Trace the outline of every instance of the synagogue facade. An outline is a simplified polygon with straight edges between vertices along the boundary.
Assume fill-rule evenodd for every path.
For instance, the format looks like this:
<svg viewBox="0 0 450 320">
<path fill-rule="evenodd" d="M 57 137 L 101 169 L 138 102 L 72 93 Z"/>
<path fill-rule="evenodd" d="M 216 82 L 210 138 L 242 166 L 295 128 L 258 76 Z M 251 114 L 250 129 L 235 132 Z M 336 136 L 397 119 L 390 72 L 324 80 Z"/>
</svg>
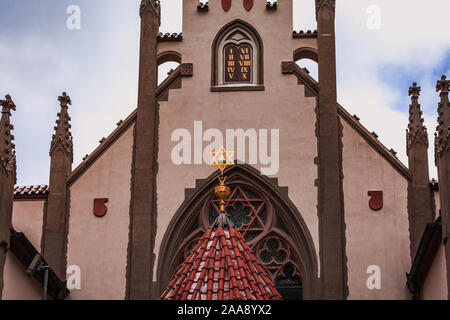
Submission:
<svg viewBox="0 0 450 320">
<path fill-rule="evenodd" d="M 76 167 L 72 169 L 74 141 L 71 134 L 70 110 L 77 107 L 69 87 L 55 102 L 56 124 L 50 147 L 49 186 L 15 186 L 16 159 L 12 142 L 13 96 L 2 100 L 0 183 L 0 296 L 4 299 L 42 299 L 44 280 L 47 276 L 49 299 L 156 299 L 167 297 L 181 287 L 188 288 L 178 297 L 202 299 L 238 298 L 241 291 L 251 298 L 314 299 L 449 299 L 450 248 L 446 246 L 450 225 L 450 148 L 448 142 L 450 121 L 449 82 L 444 76 L 437 83 L 438 127 L 434 146 L 424 125 L 419 103 L 421 88 L 414 82 L 410 89 L 409 123 L 406 136 L 409 163 L 405 164 L 354 116 L 338 103 L 336 92 L 335 14 L 336 0 L 316 0 L 317 32 L 293 32 L 293 1 L 214 0 L 205 4 L 192 0 L 183 0 L 183 34 L 160 34 L 160 1 L 142 0 L 140 11 L 141 27 L 138 107 Z M 210 250 L 212 246 L 198 244 L 228 224 L 215 223 L 224 211 L 234 227 L 221 236 L 237 234 L 233 249 L 241 248 L 242 260 L 233 253 L 223 253 L 223 265 L 202 273 L 203 264 L 186 266 L 202 250 Z M 229 192 L 223 209 L 215 191 L 219 171 L 209 165 L 211 154 L 222 146 L 233 151 L 235 164 L 224 171 Z M 427 150 L 435 147 L 439 179 L 430 183 Z M 297 64 L 305 58 L 318 63 L 318 81 Z M 179 63 L 159 85 L 158 67 L 167 62 Z M 237 275 L 225 275 L 228 268 L 243 261 L 252 261 L 236 267 Z"/>
</svg>

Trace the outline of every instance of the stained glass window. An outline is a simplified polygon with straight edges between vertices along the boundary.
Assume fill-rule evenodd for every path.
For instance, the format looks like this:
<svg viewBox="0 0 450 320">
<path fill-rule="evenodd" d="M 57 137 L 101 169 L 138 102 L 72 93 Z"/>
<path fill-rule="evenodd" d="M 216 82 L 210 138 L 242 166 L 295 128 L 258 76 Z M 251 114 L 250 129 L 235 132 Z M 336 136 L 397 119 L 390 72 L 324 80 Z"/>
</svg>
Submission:
<svg viewBox="0 0 450 320">
<path fill-rule="evenodd" d="M 289 300 L 299 300 L 303 298 L 303 275 L 301 265 L 293 247 L 295 245 L 289 238 L 289 229 L 278 214 L 276 209 L 269 199 L 247 185 L 230 185 L 231 193 L 226 202 L 226 210 L 236 229 L 241 233 L 260 261 L 265 267 L 283 298 Z M 219 200 L 213 196 L 203 206 L 189 229 L 190 234 L 185 236 L 182 259 L 186 259 L 190 252 L 202 235 L 206 231 L 219 215 Z"/>
</svg>

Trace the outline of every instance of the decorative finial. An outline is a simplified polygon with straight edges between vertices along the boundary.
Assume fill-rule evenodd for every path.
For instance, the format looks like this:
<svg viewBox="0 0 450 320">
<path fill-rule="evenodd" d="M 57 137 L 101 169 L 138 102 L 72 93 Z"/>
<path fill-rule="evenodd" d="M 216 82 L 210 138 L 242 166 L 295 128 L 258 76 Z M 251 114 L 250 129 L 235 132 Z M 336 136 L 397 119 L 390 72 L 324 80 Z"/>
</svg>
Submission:
<svg viewBox="0 0 450 320">
<path fill-rule="evenodd" d="M 59 96 L 57 100 L 60 102 L 61 111 L 57 114 L 56 126 L 54 127 L 55 133 L 52 138 L 51 146 L 50 151 L 50 155 L 56 150 L 58 146 L 61 146 L 66 153 L 72 157 L 73 155 L 73 145 L 72 136 L 70 130 L 71 127 L 70 122 L 71 119 L 68 113 L 68 105 L 72 105 L 71 98 L 64 91 L 61 96 Z"/>
<path fill-rule="evenodd" d="M 222 145 L 217 152 L 210 152 L 211 158 L 212 156 L 212 161 L 209 166 L 215 166 L 219 168 L 221 172 L 221 176 L 223 177 L 223 173 L 227 166 L 231 166 L 234 165 L 234 159 L 233 161 L 234 151 L 227 151 Z"/>
<path fill-rule="evenodd" d="M 219 227 L 231 227 L 233 226 L 226 213 L 226 207 L 225 198 L 229 197 L 231 192 L 229 187 L 225 185 L 227 177 L 224 176 L 224 171 L 226 167 L 234 165 L 233 155 L 234 157 L 234 151 L 227 151 L 222 145 L 218 151 L 209 152 L 212 158 L 212 162 L 208 165 L 218 167 L 221 173 L 218 178 L 220 183 L 219 185 L 215 187 L 215 194 L 220 200 L 220 214 L 216 221 L 215 221 L 213 225 Z"/>
<path fill-rule="evenodd" d="M 437 83 L 436 90 L 438 93 L 440 90 L 441 94 L 448 94 L 450 85 L 450 80 L 447 80 L 447 77 L 444 75 L 442 75 L 441 80 L 440 79 Z"/>
<path fill-rule="evenodd" d="M 418 98 L 420 96 L 421 88 L 422 87 L 418 87 L 416 82 L 415 82 L 411 85 L 413 86 L 409 88 L 409 90 L 408 94 L 413 98 Z"/>
<path fill-rule="evenodd" d="M 68 108 L 68 105 L 72 105 L 72 103 L 70 97 L 71 96 L 68 96 L 66 92 L 64 92 L 61 94 L 63 95 L 58 97 L 58 101 L 60 101 L 61 108 L 62 107 Z"/>
<path fill-rule="evenodd" d="M 410 88 L 408 93 L 410 97 L 411 95 L 412 102 L 409 108 L 409 122 L 407 132 L 407 155 L 417 140 L 421 140 L 424 145 L 428 147 L 429 143 L 428 138 L 427 128 L 423 125 L 424 121 L 422 114 L 421 107 L 418 101 L 419 95 L 420 97 L 421 88 L 415 81 Z"/>
<path fill-rule="evenodd" d="M 11 110 L 16 110 L 16 106 L 12 100 L 10 95 L 6 95 L 5 98 L 5 100 L 0 100 L 0 104 L 3 108 L 2 111 L 4 114 L 5 112 L 10 113 Z"/>
<path fill-rule="evenodd" d="M 14 136 L 10 133 L 14 128 L 10 121 L 11 110 L 16 110 L 16 106 L 12 100 L 10 95 L 6 95 L 4 100 L 0 100 L 0 106 L 2 106 L 2 114 L 0 122 L 0 164 L 2 164 L 5 170 L 8 175 L 14 171 L 16 166 L 15 145 L 13 144 Z"/>
</svg>

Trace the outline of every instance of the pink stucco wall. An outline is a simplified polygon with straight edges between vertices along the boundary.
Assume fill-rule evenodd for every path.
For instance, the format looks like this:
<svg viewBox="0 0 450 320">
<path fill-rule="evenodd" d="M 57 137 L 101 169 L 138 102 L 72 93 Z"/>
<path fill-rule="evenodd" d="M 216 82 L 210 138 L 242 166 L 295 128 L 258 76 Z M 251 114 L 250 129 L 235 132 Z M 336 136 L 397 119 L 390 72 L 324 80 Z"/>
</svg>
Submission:
<svg viewBox="0 0 450 320">
<path fill-rule="evenodd" d="M 131 166 L 133 139 L 133 130 L 132 126 L 70 187 L 70 215 L 68 241 L 67 264 L 79 266 L 81 270 L 81 290 L 72 289 L 68 299 L 125 299 L 125 280 L 129 225 Z M 102 218 L 95 217 L 93 213 L 93 202 L 95 198 L 109 198 L 108 206 L 108 213 Z"/>
<path fill-rule="evenodd" d="M 348 270 L 349 299 L 409 299 L 410 297 L 406 288 L 406 274 L 409 270 L 411 265 L 410 254 L 409 227 L 407 205 L 407 180 L 397 171 L 343 120 L 343 163 L 345 212 Z M 369 289 L 365 283 L 370 276 L 367 272 L 368 266 L 379 266 L 381 273 L 381 289 Z M 368 203 L 369 199 L 368 191 L 383 191 L 384 205 L 380 211 L 374 211 L 370 209 Z"/>
<path fill-rule="evenodd" d="M 2 298 L 6 300 L 38 300 L 42 298 L 42 288 L 37 281 L 29 277 L 26 273 L 26 269 L 17 259 L 10 250 L 7 254 L 4 273 L 5 285 Z M 43 215 L 44 201 L 14 201 L 12 222 L 13 226 L 17 232 L 23 232 L 36 249 L 40 252 L 41 237 L 42 233 Z"/>
<path fill-rule="evenodd" d="M 293 18 L 291 0 L 280 5 L 276 11 L 267 11 L 265 1 L 256 1 L 253 9 L 249 13 L 240 5 L 233 5 L 231 9 L 225 13 L 219 3 L 211 4 L 207 14 L 198 14 L 195 9 L 196 1 L 183 1 L 183 42 L 160 43 L 158 52 L 170 50 L 179 52 L 182 56 L 182 61 L 194 64 L 194 76 L 190 78 L 183 78 L 182 89 L 172 89 L 169 93 L 169 101 L 160 103 L 160 141 L 158 158 L 159 168 L 157 180 L 158 204 L 158 226 L 155 251 L 157 258 L 160 245 L 169 224 L 177 210 L 184 200 L 185 189 L 195 187 L 195 181 L 209 176 L 213 171 L 206 162 L 200 165 L 175 165 L 171 159 L 171 150 L 178 142 L 171 142 L 171 134 L 177 129 L 187 129 L 193 136 L 194 130 L 194 121 L 202 121 L 204 132 L 208 129 L 219 129 L 225 137 L 225 129 L 268 129 L 279 129 L 280 137 L 279 151 L 280 155 L 280 171 L 273 176 L 278 178 L 279 185 L 289 187 L 289 197 L 297 207 L 308 227 L 318 253 L 317 189 L 314 184 L 317 174 L 317 167 L 314 163 L 314 159 L 317 155 L 317 141 L 315 135 L 316 116 L 315 112 L 316 98 L 305 97 L 303 87 L 298 85 L 295 76 L 281 74 L 281 61 L 292 61 L 294 49 L 305 46 L 315 47 L 315 39 L 300 40 L 292 38 Z M 221 28 L 235 19 L 241 19 L 252 25 L 258 32 L 262 39 L 264 47 L 264 77 L 265 91 L 257 92 L 211 92 L 211 47 L 214 39 Z M 156 279 L 158 262 L 155 262 L 154 281 Z M 256 169 L 261 169 L 261 165 L 255 164 Z"/>
<path fill-rule="evenodd" d="M 422 300 L 447 300 L 448 296 L 447 279 L 446 265 L 445 254 L 445 248 L 443 244 L 441 244 L 425 281 L 423 285 L 422 292 Z"/>
</svg>

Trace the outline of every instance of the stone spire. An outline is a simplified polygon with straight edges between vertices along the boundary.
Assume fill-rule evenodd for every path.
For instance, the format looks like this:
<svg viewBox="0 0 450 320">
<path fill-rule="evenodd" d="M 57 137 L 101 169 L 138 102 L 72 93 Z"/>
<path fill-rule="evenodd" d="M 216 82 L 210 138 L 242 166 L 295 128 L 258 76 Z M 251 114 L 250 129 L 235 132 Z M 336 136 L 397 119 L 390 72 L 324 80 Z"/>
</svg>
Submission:
<svg viewBox="0 0 450 320">
<path fill-rule="evenodd" d="M 0 100 L 0 105 L 2 108 L 2 116 L 0 122 L 0 162 L 3 167 L 8 175 L 15 171 L 15 152 L 14 150 L 15 146 L 12 142 L 15 137 L 11 134 L 11 130 L 13 130 L 13 126 L 10 122 L 11 111 L 16 110 L 16 106 L 9 95 L 6 95 L 5 100 Z"/>
<path fill-rule="evenodd" d="M 61 110 L 57 115 L 56 126 L 54 127 L 55 133 L 52 138 L 50 150 L 50 156 L 55 152 L 58 147 L 61 147 L 72 160 L 73 154 L 73 144 L 72 135 L 70 131 L 71 127 L 70 122 L 71 119 L 68 113 L 68 106 L 72 104 L 70 97 L 64 91 L 62 95 L 58 97 L 58 101 L 60 102 Z"/>
<path fill-rule="evenodd" d="M 441 157 L 441 156 L 448 146 L 448 142 L 450 131 L 449 132 L 450 120 L 450 115 L 449 94 L 450 80 L 448 80 L 444 74 L 437 83 L 437 92 L 440 92 L 440 96 L 441 100 L 438 107 L 438 121 L 436 141 L 436 153 L 437 157 Z"/>
<path fill-rule="evenodd" d="M 13 202 L 13 194 L 16 175 L 16 162 L 14 150 L 14 145 L 12 142 L 14 138 L 11 134 L 13 127 L 10 122 L 11 111 L 17 108 L 8 94 L 4 100 L 0 100 L 0 105 L 2 108 L 2 113 L 0 121 L 0 299 L 1 299 L 3 287 L 3 273 L 6 256 L 6 252 L 9 247 L 10 241 L 10 232 Z"/>
<path fill-rule="evenodd" d="M 73 142 L 70 130 L 71 126 L 68 111 L 68 106 L 71 105 L 71 99 L 64 91 L 62 95 L 58 97 L 61 109 L 57 116 L 56 126 L 54 127 L 55 133 L 52 138 L 50 150 L 51 165 L 50 163 L 49 194 L 47 202 L 47 206 L 43 221 L 44 231 L 42 242 L 42 254 L 52 268 L 61 279 L 66 279 L 66 258 L 67 236 L 68 208 L 69 194 L 67 186 L 67 179 L 72 170 L 73 154 Z"/>
<path fill-rule="evenodd" d="M 450 146 L 449 142 L 450 130 L 450 109 L 449 96 L 450 82 L 444 74 L 437 83 L 436 89 L 440 94 L 440 102 L 438 108 L 438 123 L 435 144 L 435 150 L 436 162 L 438 169 L 439 191 L 441 211 L 443 231 L 443 239 L 448 239 L 450 236 Z M 447 270 L 447 277 L 448 297 L 450 300 L 450 245 L 447 243 L 445 247 L 445 251 Z"/>
<path fill-rule="evenodd" d="M 421 140 L 427 147 L 429 146 L 428 135 L 426 127 L 423 124 L 424 120 L 422 116 L 421 106 L 418 102 L 419 96 L 422 88 L 417 86 L 417 83 L 413 83 L 409 90 L 409 95 L 411 96 L 412 102 L 409 109 L 409 121 L 407 133 L 407 153 L 408 155 L 413 145 L 417 140 Z"/>
<path fill-rule="evenodd" d="M 429 145 L 427 129 L 423 124 L 424 120 L 422 116 L 421 106 L 418 101 L 420 96 L 421 88 L 417 86 L 417 83 L 413 83 L 409 90 L 412 101 L 409 108 L 409 122 L 406 135 L 408 160 L 411 173 L 411 181 L 408 182 L 408 209 L 410 240 L 410 249 L 411 259 L 414 259 L 419 244 L 427 224 L 434 221 L 434 213 L 431 190 L 429 184 L 429 173 L 428 150 Z"/>
</svg>

